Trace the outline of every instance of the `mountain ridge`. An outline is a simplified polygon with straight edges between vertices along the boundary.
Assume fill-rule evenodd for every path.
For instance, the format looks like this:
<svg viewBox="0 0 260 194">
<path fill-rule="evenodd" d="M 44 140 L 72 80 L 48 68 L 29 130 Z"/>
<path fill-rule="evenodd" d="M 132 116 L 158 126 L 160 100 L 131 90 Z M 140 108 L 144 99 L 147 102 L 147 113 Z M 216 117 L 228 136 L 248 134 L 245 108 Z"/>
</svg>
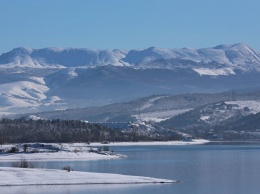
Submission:
<svg viewBox="0 0 260 194">
<path fill-rule="evenodd" d="M 130 66 L 147 68 L 151 68 L 150 64 L 157 60 L 163 59 L 167 60 L 172 59 L 177 59 L 186 60 L 199 63 L 210 63 L 214 62 L 228 66 L 236 67 L 238 65 L 243 66 L 246 64 L 256 64 L 258 65 L 256 69 L 259 69 L 260 63 L 260 54 L 244 43 L 237 43 L 239 44 L 224 45 L 220 45 L 213 47 L 196 49 L 194 48 L 168 49 L 163 48 L 151 47 L 144 49 L 121 50 L 119 49 L 108 49 L 104 50 L 100 49 L 74 48 L 57 48 L 53 47 L 38 49 L 34 49 L 23 47 L 14 48 L 14 49 L 6 53 L 0 54 L 0 67 L 32 67 L 36 68 L 51 67 L 75 67 L 82 66 L 89 67 L 106 65 L 125 66 Z M 174 63 L 167 67 L 174 67 Z"/>
<path fill-rule="evenodd" d="M 53 47 L 40 49 L 34 49 L 23 47 L 16 48 L 6 53 L 0 54 L 0 114 L 44 111 L 62 109 L 102 105 L 131 100 L 146 96 L 162 94 L 205 93 L 214 93 L 234 89 L 245 88 L 249 86 L 254 87 L 260 87 L 260 54 L 245 44 L 219 45 L 215 47 L 196 49 L 190 48 L 174 49 L 170 49 L 151 47 L 144 49 L 121 50 L 117 49 L 112 50 L 68 48 L 57 48 Z"/>
</svg>

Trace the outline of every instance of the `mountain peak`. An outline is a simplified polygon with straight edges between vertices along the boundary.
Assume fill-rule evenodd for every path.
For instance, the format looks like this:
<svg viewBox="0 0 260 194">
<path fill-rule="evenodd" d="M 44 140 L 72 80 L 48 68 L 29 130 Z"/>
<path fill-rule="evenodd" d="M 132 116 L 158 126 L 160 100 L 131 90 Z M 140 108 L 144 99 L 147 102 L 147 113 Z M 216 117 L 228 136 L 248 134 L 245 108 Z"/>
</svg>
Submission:
<svg viewBox="0 0 260 194">
<path fill-rule="evenodd" d="M 235 44 L 223 44 L 213 47 L 213 49 L 217 49 L 224 50 L 234 48 L 241 48 L 239 49 L 244 48 L 250 48 L 247 44 L 243 43 L 237 43 Z"/>
<path fill-rule="evenodd" d="M 15 48 L 8 53 L 12 53 L 10 52 L 17 54 L 18 55 L 22 55 L 31 54 L 33 51 L 33 49 L 26 47 L 19 47 Z"/>
</svg>

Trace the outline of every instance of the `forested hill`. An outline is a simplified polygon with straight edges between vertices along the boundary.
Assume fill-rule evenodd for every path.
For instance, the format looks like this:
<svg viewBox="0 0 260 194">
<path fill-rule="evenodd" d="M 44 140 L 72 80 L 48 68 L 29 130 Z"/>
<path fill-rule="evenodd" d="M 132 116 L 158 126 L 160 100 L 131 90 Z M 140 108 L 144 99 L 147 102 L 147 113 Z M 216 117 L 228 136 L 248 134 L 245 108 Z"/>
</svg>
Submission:
<svg viewBox="0 0 260 194">
<path fill-rule="evenodd" d="M 110 129 L 100 125 L 96 124 L 92 124 L 81 121 L 69 120 L 35 120 L 17 119 L 13 120 L 9 119 L 2 119 L 0 122 L 0 126 L 1 136 L 2 142 L 7 143 L 30 142 L 80 142 L 97 141 L 101 141 L 106 139 L 111 140 L 117 140 L 121 135 L 121 131 L 113 131 Z"/>
<path fill-rule="evenodd" d="M 237 120 L 227 123 L 224 125 L 218 125 L 216 128 L 219 130 L 227 130 L 244 131 L 254 131 L 258 133 L 259 136 L 260 134 L 260 113 L 256 113 L 258 114 L 251 114 L 247 116 L 241 118 Z"/>
<path fill-rule="evenodd" d="M 69 142 L 102 142 L 106 141 L 110 142 L 123 141 L 141 141 L 176 140 L 180 138 L 180 136 L 175 134 L 175 132 L 167 132 L 166 135 L 159 131 L 153 132 L 144 132 L 140 133 L 135 127 L 125 130 L 113 129 L 100 125 L 101 124 L 88 123 L 84 121 L 72 120 L 38 120 L 26 119 L 22 118 L 13 120 L 7 118 L 0 120 L 0 144 L 11 143 L 41 142 L 58 142 L 62 143 Z"/>
</svg>

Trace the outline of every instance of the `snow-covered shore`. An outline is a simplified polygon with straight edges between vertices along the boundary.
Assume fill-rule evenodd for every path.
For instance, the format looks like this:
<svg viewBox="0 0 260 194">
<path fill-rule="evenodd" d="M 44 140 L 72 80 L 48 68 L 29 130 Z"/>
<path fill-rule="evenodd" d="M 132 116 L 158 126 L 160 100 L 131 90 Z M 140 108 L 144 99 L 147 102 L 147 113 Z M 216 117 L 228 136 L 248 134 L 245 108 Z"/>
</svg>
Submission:
<svg viewBox="0 0 260 194">
<path fill-rule="evenodd" d="M 114 159 L 126 157 L 126 156 L 109 151 L 98 150 L 97 148 L 89 147 L 87 144 L 81 143 L 77 145 L 72 144 L 67 144 L 35 143 L 30 143 L 26 144 L 17 144 L 3 145 L 1 149 L 2 149 L 0 156 L 0 162 L 15 161 L 19 161 L 23 159 L 30 161 L 82 161 L 97 160 Z M 26 152 L 24 152 L 24 146 L 27 145 Z"/>
<path fill-rule="evenodd" d="M 158 183 L 176 183 L 179 182 L 174 180 L 160 179 L 148 177 L 134 176 L 114 174 L 100 173 L 85 172 L 73 171 L 58 170 L 40 169 L 16 168 L 4 167 L 0 167 L 0 186 L 18 186 L 41 185 L 68 185 L 91 184 L 135 184 Z"/>
<path fill-rule="evenodd" d="M 194 145 L 205 144 L 210 142 L 209 140 L 201 139 L 195 139 L 191 141 L 164 141 L 146 142 L 116 142 L 114 143 L 112 142 L 108 144 L 96 143 L 91 143 L 90 146 L 145 146 L 162 145 Z M 76 145 L 80 145 L 78 144 L 73 144 Z"/>
<path fill-rule="evenodd" d="M 118 142 L 106 144 L 98 143 L 92 143 L 88 144 L 84 143 L 75 143 L 53 144 L 43 144 L 37 143 L 41 145 L 45 145 L 45 147 L 52 146 L 52 149 L 44 149 L 41 147 L 37 147 L 37 152 L 35 150 L 36 148 L 32 148 L 27 152 L 22 151 L 24 144 L 12 145 L 3 145 L 1 149 L 10 149 L 15 146 L 18 147 L 18 152 L 12 153 L 8 153 L 8 152 L 0 154 L 0 162 L 17 161 L 24 159 L 30 161 L 80 161 L 99 160 L 114 159 L 127 157 L 127 156 L 115 153 L 110 151 L 104 152 L 105 151 L 98 152 L 96 146 L 102 147 L 125 146 L 143 146 L 170 145 L 168 146 L 175 145 L 191 145 L 204 144 L 210 141 L 202 139 L 196 139 L 198 140 L 186 141 L 178 141 L 156 142 Z M 53 147 L 58 149 L 58 151 L 53 149 Z"/>
<path fill-rule="evenodd" d="M 24 159 L 30 161 L 81 161 L 98 160 L 115 159 L 119 158 L 123 158 L 125 156 L 113 155 L 106 155 L 94 153 L 77 153 L 61 151 L 62 152 L 46 153 L 29 153 L 9 154 L 4 154 L 0 155 L 0 162 L 14 161 L 18 161 L 22 159 Z"/>
<path fill-rule="evenodd" d="M 191 141 L 180 141 L 158 142 L 122 142 L 105 144 L 97 143 L 89 143 L 91 144 L 81 143 L 47 144 L 41 143 L 16 144 L 4 145 L 1 146 L 0 162 L 18 162 L 22 159 L 29 161 L 80 161 L 96 160 L 113 159 L 127 157 L 123 155 L 117 154 L 111 151 L 105 151 L 99 148 L 95 148 L 95 146 L 103 147 L 118 146 L 141 146 L 164 145 L 185 145 L 204 144 L 210 142 L 207 140 L 193 140 Z M 0 167 L 0 186 L 17 186 L 40 185 L 68 185 L 91 184 L 135 184 L 158 183 L 177 183 L 178 181 L 137 176 L 132 176 L 115 174 L 97 173 L 84 172 L 60 170 L 43 169 L 23 168 Z M 15 152 L 11 152 L 12 149 Z"/>
</svg>

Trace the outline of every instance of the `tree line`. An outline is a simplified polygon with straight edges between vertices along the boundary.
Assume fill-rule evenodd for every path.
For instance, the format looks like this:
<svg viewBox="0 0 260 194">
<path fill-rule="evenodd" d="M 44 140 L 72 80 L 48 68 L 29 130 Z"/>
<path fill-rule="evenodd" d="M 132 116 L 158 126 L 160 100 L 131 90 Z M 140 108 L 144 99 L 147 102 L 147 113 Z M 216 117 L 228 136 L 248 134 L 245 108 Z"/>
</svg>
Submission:
<svg viewBox="0 0 260 194">
<path fill-rule="evenodd" d="M 137 130 L 126 130 L 112 129 L 105 126 L 99 124 L 89 123 L 84 121 L 74 120 L 62 120 L 58 119 L 52 120 L 35 120 L 23 118 L 15 119 L 10 119 L 4 118 L 0 120 L 0 144 L 13 143 L 40 142 L 46 142 L 44 143 L 52 142 L 56 143 L 67 142 L 107 142 L 130 141 L 145 141 L 172 140 L 176 138 L 175 136 L 169 136 L 169 137 L 157 135 L 157 136 L 146 134 L 140 134 L 135 131 Z"/>
</svg>

